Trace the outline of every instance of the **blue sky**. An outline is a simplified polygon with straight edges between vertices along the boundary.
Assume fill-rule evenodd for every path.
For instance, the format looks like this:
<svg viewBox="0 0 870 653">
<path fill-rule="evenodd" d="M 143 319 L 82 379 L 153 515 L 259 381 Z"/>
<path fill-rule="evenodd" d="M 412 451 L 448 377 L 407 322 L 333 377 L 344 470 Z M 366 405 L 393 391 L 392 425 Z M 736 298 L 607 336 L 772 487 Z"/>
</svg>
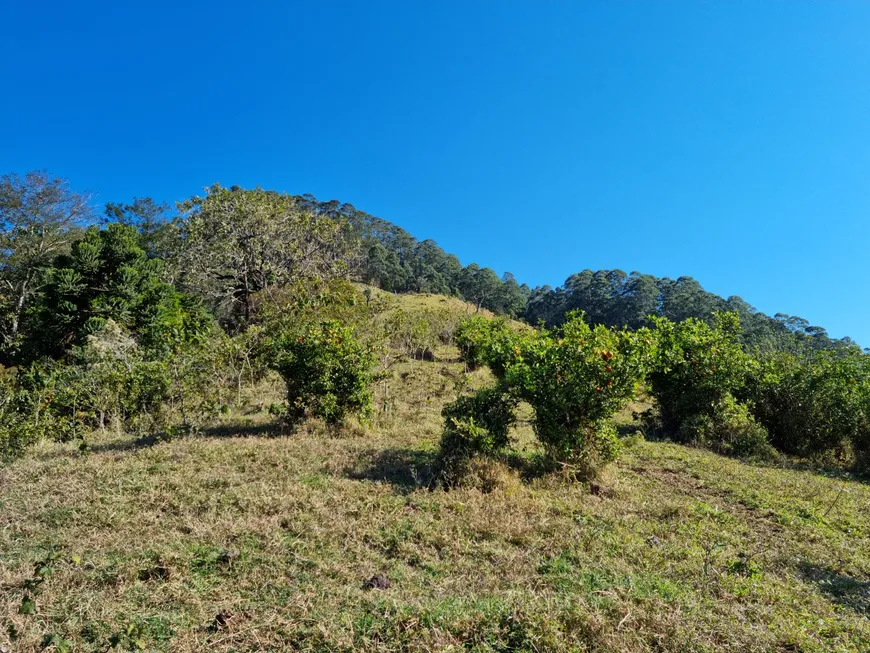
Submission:
<svg viewBox="0 0 870 653">
<path fill-rule="evenodd" d="M 13 2 L 3 4 L 0 173 L 46 168 L 105 203 L 149 195 L 164 201 L 181 200 L 213 182 L 264 187 L 346 201 L 436 242 L 463 260 L 511 272 L 526 283 L 557 285 L 579 269 L 619 268 L 667 276 L 691 275 L 715 293 L 740 296 L 767 313 L 787 312 L 870 346 L 870 290 L 867 277 L 870 235 L 870 3 L 844 1 L 686 2 L 514 2 L 510 1 L 414 2 Z"/>
</svg>

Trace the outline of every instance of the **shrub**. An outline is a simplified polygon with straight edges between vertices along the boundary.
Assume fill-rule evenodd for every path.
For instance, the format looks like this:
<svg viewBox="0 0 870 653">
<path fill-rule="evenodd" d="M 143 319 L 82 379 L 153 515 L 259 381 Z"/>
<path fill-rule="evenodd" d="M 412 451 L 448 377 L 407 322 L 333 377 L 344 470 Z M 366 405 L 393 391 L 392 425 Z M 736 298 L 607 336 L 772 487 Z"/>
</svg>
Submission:
<svg viewBox="0 0 870 653">
<path fill-rule="evenodd" d="M 664 318 L 653 318 L 658 339 L 658 352 L 649 379 L 651 391 L 658 404 L 655 428 L 682 442 L 706 446 L 724 453 L 762 457 L 771 455 L 765 428 L 753 419 L 746 405 L 738 402 L 735 395 L 744 391 L 747 380 L 759 372 L 757 361 L 744 352 L 739 342 L 740 324 L 736 313 L 716 314 L 714 326 L 692 317 L 676 324 Z"/>
<path fill-rule="evenodd" d="M 71 349 L 65 361 L 46 359 L 33 363 L 17 377 L 15 414 L 5 421 L 28 429 L 30 442 L 43 436 L 58 441 L 83 440 L 90 431 L 112 425 L 142 433 L 157 431 L 163 436 L 180 428 L 190 430 L 212 411 L 213 403 L 207 390 L 213 375 L 212 349 L 207 342 L 175 342 L 173 357 L 161 360 L 144 359 L 145 353 L 130 335 L 112 320 L 108 320 L 97 332 L 87 336 L 85 345 Z"/>
<path fill-rule="evenodd" d="M 855 457 L 855 466 L 857 470 L 865 474 L 870 473 L 870 385 L 865 382 L 863 393 L 863 416 L 861 428 L 852 436 L 853 450 Z"/>
<path fill-rule="evenodd" d="M 452 455 L 463 455 L 477 453 L 492 454 L 504 449 L 509 444 L 508 433 L 515 420 L 516 399 L 502 386 L 481 389 L 471 396 L 462 396 L 442 410 L 445 426 L 441 442 L 442 451 Z"/>
<path fill-rule="evenodd" d="M 775 451 L 769 442 L 766 429 L 757 422 L 750 413 L 746 405 L 742 404 L 729 394 L 724 396 L 720 404 L 711 411 L 698 413 L 683 421 L 679 435 L 681 441 L 709 448 L 723 454 L 764 459 L 772 459 L 775 455 Z"/>
<path fill-rule="evenodd" d="M 489 367 L 498 378 L 503 378 L 508 367 L 517 360 L 520 350 L 529 342 L 538 336 L 535 331 L 520 331 L 511 329 L 504 318 L 489 319 L 479 315 L 464 319 L 456 329 L 455 340 L 469 371 L 484 365 Z"/>
<path fill-rule="evenodd" d="M 442 447 L 455 447 L 456 441 L 465 443 L 466 448 L 485 452 L 507 445 L 507 430 L 513 422 L 513 408 L 519 400 L 527 402 L 534 410 L 533 429 L 552 460 L 566 465 L 579 476 L 594 476 L 602 466 L 618 455 L 618 434 L 609 419 L 635 395 L 636 386 L 646 371 L 653 344 L 649 331 L 614 331 L 602 326 L 591 327 L 575 312 L 557 331 L 512 331 L 500 322 L 485 324 L 480 317 L 465 321 L 457 336 L 467 360 L 489 365 L 500 381 L 497 386 L 460 401 L 445 410 L 446 425 Z"/>
<path fill-rule="evenodd" d="M 371 415 L 373 408 L 371 387 L 376 378 L 374 371 L 375 359 L 373 349 L 359 343 L 352 328 L 331 319 L 306 325 L 300 329 L 289 329 L 273 340 L 270 349 L 270 366 L 282 376 L 286 386 L 288 404 L 285 417 L 290 424 L 298 424 L 307 414 L 324 419 L 330 425 L 337 425 L 351 412 L 365 419 Z"/>
<path fill-rule="evenodd" d="M 842 459 L 850 449 L 858 467 L 867 469 L 867 452 L 870 448 L 870 357 L 859 353 L 829 352 L 818 352 L 809 357 L 800 359 L 793 355 L 781 353 L 768 356 L 761 364 L 761 372 L 747 384 L 745 393 L 758 419 L 769 431 L 774 445 L 785 452 L 812 458 L 834 457 Z"/>
<path fill-rule="evenodd" d="M 534 410 L 533 427 L 538 438 L 554 460 L 572 465 L 581 476 L 592 476 L 604 465 L 618 456 L 618 440 L 616 430 L 609 420 L 636 394 L 636 387 L 646 372 L 653 346 L 651 335 L 646 329 L 635 332 L 615 331 L 601 325 L 590 327 L 579 313 L 572 313 L 559 330 L 542 332 L 539 336 L 518 338 L 514 352 L 515 360 L 508 362 L 505 379 L 517 396 L 531 405 Z"/>
<path fill-rule="evenodd" d="M 484 347 L 491 335 L 493 328 L 493 321 L 483 316 L 477 315 L 462 320 L 456 329 L 454 336 L 455 343 L 459 347 L 461 356 L 469 369 L 473 370 L 485 364 Z"/>
<path fill-rule="evenodd" d="M 728 395 L 732 395 L 743 387 L 747 377 L 753 370 L 753 361 L 742 349 L 739 343 L 740 323 L 736 313 L 717 314 L 714 327 L 692 317 L 676 324 L 665 318 L 653 318 L 658 339 L 658 354 L 649 379 L 652 393 L 658 403 L 664 427 L 674 434 L 679 434 L 685 421 L 700 414 L 712 414 Z"/>
<path fill-rule="evenodd" d="M 22 391 L 19 383 L 17 369 L 0 367 L 0 460 L 10 459 L 22 453 L 25 448 L 32 444 L 42 436 L 42 432 L 29 416 L 21 412 L 20 408 L 28 403 L 26 393 Z"/>
</svg>

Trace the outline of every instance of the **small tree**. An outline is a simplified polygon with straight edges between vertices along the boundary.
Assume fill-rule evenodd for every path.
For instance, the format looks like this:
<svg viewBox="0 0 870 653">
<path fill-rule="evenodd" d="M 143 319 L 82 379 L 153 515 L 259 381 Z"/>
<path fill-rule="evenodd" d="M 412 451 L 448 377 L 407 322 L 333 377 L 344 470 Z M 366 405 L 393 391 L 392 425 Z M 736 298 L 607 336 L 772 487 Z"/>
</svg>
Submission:
<svg viewBox="0 0 870 653">
<path fill-rule="evenodd" d="M 44 269 L 49 266 L 57 255 L 67 250 L 80 227 L 93 221 L 93 215 L 86 196 L 71 191 L 65 180 L 51 176 L 43 171 L 32 171 L 22 177 L 13 174 L 0 177 L 0 342 L 6 350 L 14 350 L 17 346 L 23 317 L 31 299 L 38 292 Z"/>
<path fill-rule="evenodd" d="M 463 396 L 443 408 L 442 415 L 446 421 L 441 443 L 442 451 L 454 456 L 464 456 L 477 453 L 492 454 L 503 450 L 509 443 L 508 434 L 516 419 L 515 414 L 517 400 L 504 385 L 489 388 L 485 388 L 469 396 Z"/>
<path fill-rule="evenodd" d="M 181 281 L 211 299 L 226 311 L 228 320 L 238 326 L 246 326 L 252 318 L 255 295 L 265 290 L 304 280 L 317 280 L 345 277 L 355 262 L 357 243 L 350 233 L 345 220 L 315 213 L 300 198 L 261 189 L 248 190 L 212 185 L 204 196 L 196 196 L 178 205 L 183 216 L 178 224 L 180 237 L 184 245 L 180 254 Z"/>
<path fill-rule="evenodd" d="M 111 319 L 129 332 L 150 356 L 166 357 L 174 353 L 177 343 L 208 329 L 211 322 L 210 318 L 194 299 L 180 294 L 173 286 L 161 280 L 162 261 L 148 258 L 140 243 L 140 236 L 133 226 L 114 223 L 104 229 L 90 228 L 81 239 L 74 243 L 69 254 L 58 256 L 45 273 L 45 283 L 29 314 L 31 326 L 24 353 L 32 360 L 44 353 L 56 358 L 74 346 L 83 346 L 90 334 L 96 333 Z"/>
<path fill-rule="evenodd" d="M 454 340 L 469 371 L 484 365 L 489 366 L 497 377 L 503 377 L 506 367 L 511 360 L 519 340 L 531 334 L 531 331 L 522 334 L 512 329 L 504 318 L 489 319 L 481 315 L 473 315 L 461 321 L 455 332 Z"/>
</svg>

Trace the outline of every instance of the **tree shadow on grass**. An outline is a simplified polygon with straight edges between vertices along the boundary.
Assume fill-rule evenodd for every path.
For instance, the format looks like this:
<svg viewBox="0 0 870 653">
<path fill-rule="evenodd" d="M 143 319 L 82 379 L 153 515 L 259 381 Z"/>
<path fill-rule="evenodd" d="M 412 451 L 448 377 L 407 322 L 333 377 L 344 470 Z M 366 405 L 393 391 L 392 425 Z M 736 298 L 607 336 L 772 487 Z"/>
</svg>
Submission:
<svg viewBox="0 0 870 653">
<path fill-rule="evenodd" d="M 437 452 L 433 451 L 407 448 L 391 448 L 387 449 L 370 449 L 362 452 L 356 463 L 345 470 L 347 477 L 356 480 L 363 480 L 387 483 L 393 486 L 398 492 L 409 493 L 419 488 L 433 487 L 437 478 Z"/>
<path fill-rule="evenodd" d="M 97 442 L 92 444 L 88 444 L 88 451 L 95 453 L 132 451 L 153 446 L 163 440 L 161 437 L 154 435 L 147 435 L 134 438 L 113 440 L 108 442 Z"/>
<path fill-rule="evenodd" d="M 829 568 L 825 568 L 805 562 L 798 567 L 804 579 L 814 584 L 823 595 L 829 600 L 860 615 L 870 616 L 870 581 L 861 580 Z"/>
<path fill-rule="evenodd" d="M 420 488 L 432 489 L 441 488 L 449 490 L 452 484 L 445 478 L 438 451 L 406 448 L 390 448 L 388 449 L 372 449 L 362 452 L 356 463 L 345 468 L 345 475 L 350 479 L 372 481 L 391 484 L 399 493 L 406 494 Z M 556 471 L 551 463 L 541 456 L 526 456 L 513 452 L 508 452 L 491 458 L 518 473 L 523 482 L 527 483 Z"/>
<path fill-rule="evenodd" d="M 95 453 L 132 451 L 151 447 L 162 442 L 193 437 L 210 438 L 255 437 L 280 437 L 288 434 L 285 428 L 279 423 L 247 424 L 235 424 L 231 423 L 207 427 L 188 434 L 171 436 L 164 433 L 150 434 L 138 437 L 114 439 L 107 442 L 96 442 L 88 444 L 88 451 Z"/>
<path fill-rule="evenodd" d="M 273 438 L 291 435 L 292 431 L 279 421 L 256 424 L 225 424 L 212 426 L 201 429 L 195 434 L 201 437 L 220 438 L 245 437 L 264 437 Z"/>
</svg>

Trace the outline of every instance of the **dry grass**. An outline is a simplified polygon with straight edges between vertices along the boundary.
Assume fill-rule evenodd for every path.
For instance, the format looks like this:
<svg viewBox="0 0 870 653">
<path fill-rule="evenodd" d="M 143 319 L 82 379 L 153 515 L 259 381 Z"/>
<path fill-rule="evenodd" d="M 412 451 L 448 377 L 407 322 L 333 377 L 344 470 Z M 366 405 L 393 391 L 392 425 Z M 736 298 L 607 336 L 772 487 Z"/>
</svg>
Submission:
<svg viewBox="0 0 870 653">
<path fill-rule="evenodd" d="M 0 471 L 0 646 L 12 651 L 51 650 L 104 651 L 108 648 L 183 651 L 309 650 L 314 651 L 867 651 L 870 647 L 870 487 L 850 479 L 748 464 L 676 445 L 642 442 L 628 449 L 595 488 L 535 474 L 528 428 L 517 434 L 523 443 L 517 456 L 476 470 L 487 486 L 446 491 L 430 482 L 440 428 L 440 408 L 463 383 L 485 383 L 484 371 L 466 378 L 460 363 L 407 362 L 395 367 L 374 425 L 335 436 L 314 425 L 291 437 L 269 437 L 264 416 L 252 414 L 238 427 L 164 443 L 139 442 L 122 436 L 103 436 L 83 455 L 70 445 L 45 444 Z M 363 587 L 378 572 L 390 579 L 387 590 Z"/>
<path fill-rule="evenodd" d="M 479 313 L 488 317 L 494 317 L 493 313 L 487 309 L 482 308 L 478 311 L 476 307 L 457 297 L 452 297 L 440 294 L 424 293 L 395 294 L 362 284 L 355 284 L 361 289 L 367 289 L 371 294 L 372 298 L 386 301 L 389 306 L 399 307 L 408 312 L 435 311 L 447 311 L 458 314 L 469 315 Z"/>
</svg>

